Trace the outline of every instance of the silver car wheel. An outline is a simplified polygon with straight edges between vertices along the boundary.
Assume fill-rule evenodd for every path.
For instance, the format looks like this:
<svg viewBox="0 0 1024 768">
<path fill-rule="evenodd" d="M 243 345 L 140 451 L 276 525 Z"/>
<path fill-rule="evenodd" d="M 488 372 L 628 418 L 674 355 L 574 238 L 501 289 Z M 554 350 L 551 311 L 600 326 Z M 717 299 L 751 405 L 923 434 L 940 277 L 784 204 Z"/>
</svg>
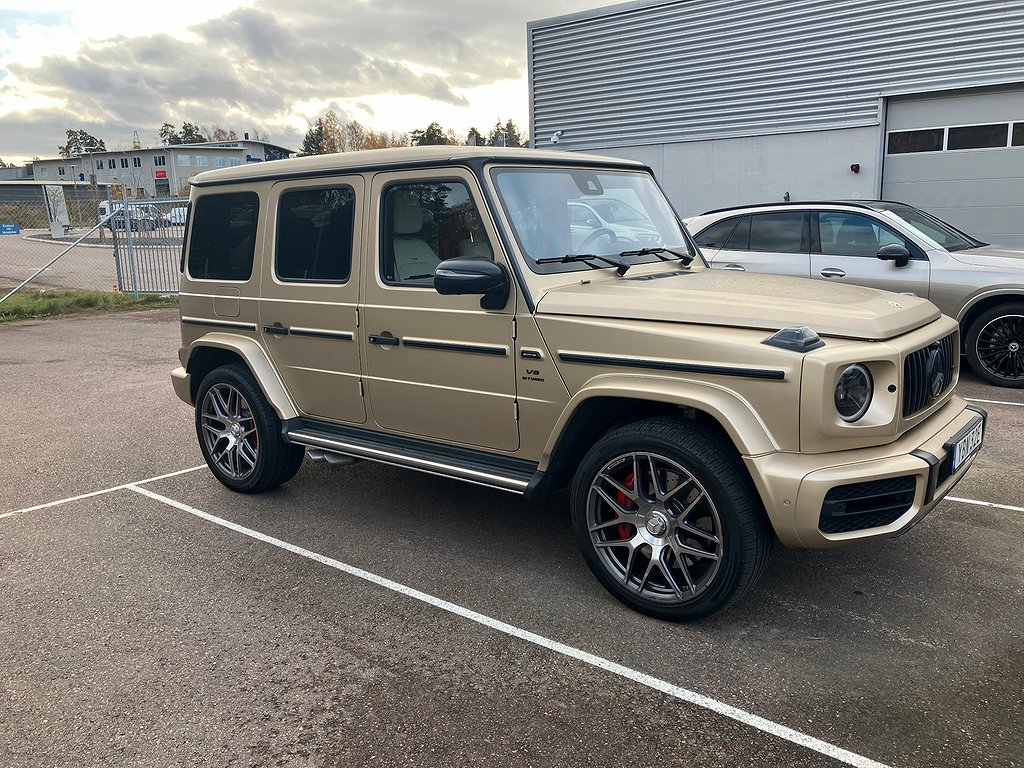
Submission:
<svg viewBox="0 0 1024 768">
<path fill-rule="evenodd" d="M 227 383 L 217 383 L 206 392 L 201 405 L 201 416 L 202 436 L 207 453 L 218 471 L 233 480 L 244 480 L 254 472 L 259 456 L 259 441 L 255 420 L 248 403 L 239 390 Z"/>
<path fill-rule="evenodd" d="M 723 553 L 722 524 L 717 510 L 710 496 L 692 474 L 677 462 L 656 453 L 633 452 L 613 458 L 602 467 L 589 488 L 587 507 L 587 524 L 593 546 L 606 571 L 628 590 L 648 600 L 668 605 L 677 605 L 693 601 L 713 583 L 721 565 Z"/>
<path fill-rule="evenodd" d="M 1018 381 L 1024 379 L 1024 315 L 1008 314 L 996 317 L 987 323 L 979 332 L 975 343 L 978 360 L 993 375 L 1006 381 Z"/>
</svg>

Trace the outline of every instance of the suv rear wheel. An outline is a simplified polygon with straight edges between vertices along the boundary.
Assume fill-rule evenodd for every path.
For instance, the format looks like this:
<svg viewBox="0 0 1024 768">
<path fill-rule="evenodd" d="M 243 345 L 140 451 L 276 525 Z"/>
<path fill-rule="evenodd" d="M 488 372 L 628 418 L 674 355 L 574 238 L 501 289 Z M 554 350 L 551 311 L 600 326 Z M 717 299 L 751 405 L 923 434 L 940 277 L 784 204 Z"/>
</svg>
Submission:
<svg viewBox="0 0 1024 768">
<path fill-rule="evenodd" d="M 682 420 L 661 418 L 639 421 L 608 433 L 587 453 L 575 476 L 572 492 L 572 518 L 578 544 L 594 576 L 618 599 L 637 610 L 666 620 L 685 621 L 701 618 L 719 610 L 741 596 L 759 578 L 769 560 L 773 539 L 754 487 L 733 453 L 702 431 Z"/>
<path fill-rule="evenodd" d="M 247 369 L 237 364 L 215 368 L 203 379 L 196 397 L 195 421 L 198 440 L 206 462 L 217 479 L 232 490 L 245 493 L 257 493 L 271 489 L 291 479 L 299 469 L 304 455 L 304 448 L 287 443 L 282 436 L 281 422 Z"/>
<path fill-rule="evenodd" d="M 972 324 L 967 334 L 966 351 L 969 363 L 974 371 L 985 380 L 998 386 L 1018 388 L 1024 388 L 1024 302 L 999 305 L 983 312 Z"/>
</svg>

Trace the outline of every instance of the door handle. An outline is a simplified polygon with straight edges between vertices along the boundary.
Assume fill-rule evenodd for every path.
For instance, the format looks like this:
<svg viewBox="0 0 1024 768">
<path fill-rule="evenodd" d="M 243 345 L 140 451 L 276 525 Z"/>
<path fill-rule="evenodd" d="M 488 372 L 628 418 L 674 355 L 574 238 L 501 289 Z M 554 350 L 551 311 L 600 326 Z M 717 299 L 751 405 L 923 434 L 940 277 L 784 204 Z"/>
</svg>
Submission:
<svg viewBox="0 0 1024 768">
<path fill-rule="evenodd" d="M 839 268 L 830 267 L 820 270 L 820 276 L 827 278 L 841 278 L 846 276 L 846 272 Z"/>
<path fill-rule="evenodd" d="M 268 334 L 279 335 L 287 335 L 289 332 L 288 328 L 284 327 L 279 324 L 272 325 L 263 325 L 263 331 Z"/>
<path fill-rule="evenodd" d="M 746 268 L 741 265 L 737 264 L 728 264 L 723 267 L 724 270 L 739 271 L 744 272 Z"/>
<path fill-rule="evenodd" d="M 368 336 L 369 343 L 379 345 L 383 347 L 394 346 L 398 346 L 400 343 L 400 339 L 386 332 L 383 334 L 372 334 Z"/>
</svg>

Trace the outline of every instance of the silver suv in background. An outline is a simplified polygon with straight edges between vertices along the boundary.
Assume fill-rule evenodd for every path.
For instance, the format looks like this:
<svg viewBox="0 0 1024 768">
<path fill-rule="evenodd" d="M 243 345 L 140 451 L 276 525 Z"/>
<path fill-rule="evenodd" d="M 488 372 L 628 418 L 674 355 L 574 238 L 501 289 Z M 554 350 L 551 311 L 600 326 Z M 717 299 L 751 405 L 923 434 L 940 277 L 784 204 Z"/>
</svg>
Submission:
<svg viewBox="0 0 1024 768">
<path fill-rule="evenodd" d="M 962 347 L 974 372 L 989 382 L 1006 387 L 1024 388 L 1024 250 L 984 243 L 924 211 L 903 203 L 878 201 L 767 204 L 714 210 L 687 220 L 686 224 L 710 265 L 719 269 L 789 275 L 833 282 L 846 282 L 927 298 L 961 324 Z"/>
</svg>

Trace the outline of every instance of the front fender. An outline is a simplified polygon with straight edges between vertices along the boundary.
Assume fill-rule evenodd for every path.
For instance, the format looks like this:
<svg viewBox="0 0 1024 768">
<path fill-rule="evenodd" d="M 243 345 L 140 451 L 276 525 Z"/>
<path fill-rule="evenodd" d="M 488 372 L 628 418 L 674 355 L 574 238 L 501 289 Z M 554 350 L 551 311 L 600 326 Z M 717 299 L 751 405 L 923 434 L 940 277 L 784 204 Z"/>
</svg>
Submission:
<svg viewBox="0 0 1024 768">
<path fill-rule="evenodd" d="M 282 421 L 298 417 L 299 413 L 287 392 L 276 370 L 266 354 L 262 346 L 252 339 L 244 336 L 219 332 L 213 332 L 204 335 L 191 343 L 188 348 L 187 360 L 182 362 L 188 366 L 199 348 L 215 348 L 234 352 L 246 363 L 268 401 Z"/>
<path fill-rule="evenodd" d="M 599 397 L 649 401 L 693 408 L 704 412 L 716 419 L 730 437 L 738 451 L 745 456 L 756 456 L 779 451 L 778 445 L 752 406 L 737 393 L 716 384 L 641 374 L 608 374 L 595 377 L 587 382 L 570 400 L 556 422 L 542 454 L 539 469 L 545 471 L 561 438 L 579 407 L 588 400 Z"/>
</svg>

